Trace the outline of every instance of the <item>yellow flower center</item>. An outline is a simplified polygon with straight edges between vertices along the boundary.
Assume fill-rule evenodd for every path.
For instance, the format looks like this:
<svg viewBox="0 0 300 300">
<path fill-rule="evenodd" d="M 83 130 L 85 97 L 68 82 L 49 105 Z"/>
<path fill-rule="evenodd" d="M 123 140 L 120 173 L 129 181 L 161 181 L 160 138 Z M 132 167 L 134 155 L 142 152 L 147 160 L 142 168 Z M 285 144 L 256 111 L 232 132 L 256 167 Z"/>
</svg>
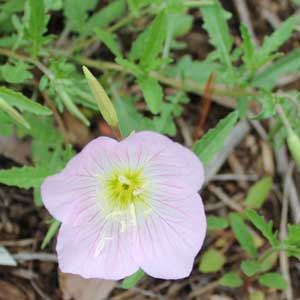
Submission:
<svg viewBox="0 0 300 300">
<path fill-rule="evenodd" d="M 108 201 L 110 202 L 114 210 L 123 211 L 128 209 L 139 202 L 144 202 L 146 197 L 145 188 L 145 180 L 142 175 L 142 170 L 124 170 L 122 171 L 117 171 L 113 173 L 108 177 L 106 185 L 107 189 L 106 193 Z"/>
</svg>

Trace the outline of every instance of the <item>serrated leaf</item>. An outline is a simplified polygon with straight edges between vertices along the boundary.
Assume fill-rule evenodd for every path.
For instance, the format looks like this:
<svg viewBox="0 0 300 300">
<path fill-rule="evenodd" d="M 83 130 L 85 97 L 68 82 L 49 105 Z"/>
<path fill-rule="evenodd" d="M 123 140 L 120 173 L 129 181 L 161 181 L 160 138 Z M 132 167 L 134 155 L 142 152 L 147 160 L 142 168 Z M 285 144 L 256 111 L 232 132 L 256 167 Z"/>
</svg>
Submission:
<svg viewBox="0 0 300 300">
<path fill-rule="evenodd" d="M 288 285 L 286 281 L 280 274 L 274 272 L 272 273 L 265 273 L 267 274 L 260 275 L 258 279 L 260 284 L 267 287 L 272 288 L 283 290 L 287 289 L 288 287 Z"/>
<path fill-rule="evenodd" d="M 277 239 L 276 234 L 274 234 L 272 229 L 273 225 L 273 223 L 271 220 L 268 224 L 262 216 L 258 215 L 258 214 L 256 211 L 248 209 L 245 213 L 248 218 L 253 224 L 263 235 L 270 243 L 273 247 L 277 245 L 278 244 L 278 240 Z"/>
<path fill-rule="evenodd" d="M 289 256 L 294 256 L 299 259 L 300 257 L 300 225 L 298 224 L 288 224 L 288 234 L 286 238 L 283 242 L 283 243 L 287 248 L 288 249 L 287 251 Z"/>
<path fill-rule="evenodd" d="M 300 70 L 300 52 L 298 48 L 281 58 L 276 61 L 261 72 L 255 75 L 253 82 L 252 81 L 253 86 L 267 89 L 271 90 L 275 85 L 278 79 L 287 74 L 289 74 Z"/>
<path fill-rule="evenodd" d="M 150 28 L 147 32 L 147 37 L 146 35 L 143 51 L 140 57 L 140 62 L 141 66 L 146 67 L 150 65 L 151 65 L 163 48 L 163 44 L 165 37 L 166 33 L 167 21 L 166 12 L 162 12 L 156 16 L 154 20 L 150 26 Z"/>
<path fill-rule="evenodd" d="M 150 111 L 155 114 L 159 112 L 160 112 L 162 102 L 163 98 L 163 92 L 162 88 L 156 79 L 146 76 L 139 76 L 137 79 L 139 87 L 141 88 L 143 94 Z"/>
<path fill-rule="evenodd" d="M 119 18 L 123 15 L 126 9 L 126 1 L 124 0 L 116 0 L 114 1 L 110 1 L 108 5 L 97 12 L 91 16 L 91 17 L 83 27 L 82 29 L 84 34 L 92 34 L 95 29 L 98 28 L 103 28 Z"/>
<path fill-rule="evenodd" d="M 251 37 L 247 27 L 243 24 L 241 24 L 240 29 L 243 41 L 242 47 L 243 51 L 243 60 L 247 66 L 249 68 L 253 68 L 255 65 L 254 59 L 255 59 L 254 55 L 255 51 L 255 46 L 251 39 Z"/>
<path fill-rule="evenodd" d="M 208 230 L 221 230 L 226 229 L 229 225 L 228 220 L 224 217 L 208 216 L 207 219 L 207 224 Z"/>
<path fill-rule="evenodd" d="M 68 25 L 72 30 L 79 32 L 83 31 L 85 29 L 87 16 L 88 16 L 88 11 L 94 9 L 98 2 L 98 0 L 84 0 L 86 1 L 78 0 L 65 0 L 64 3 L 64 13 L 66 17 Z"/>
<path fill-rule="evenodd" d="M 251 187 L 248 193 L 245 201 L 246 205 L 250 208 L 259 209 L 263 204 L 267 198 L 271 190 L 272 185 L 272 181 L 271 177 L 264 177 L 264 178 L 260 180 L 252 186 Z"/>
<path fill-rule="evenodd" d="M 237 273 L 231 272 L 223 275 L 219 282 L 222 286 L 228 287 L 235 288 L 241 287 L 243 285 L 243 281 L 240 276 Z"/>
<path fill-rule="evenodd" d="M 257 253 L 255 244 L 252 236 L 245 223 L 240 216 L 236 213 L 231 213 L 229 217 L 230 217 L 230 221 L 234 234 L 242 248 L 246 251 L 253 257 L 255 257 Z"/>
<path fill-rule="evenodd" d="M 2 76 L 7 83 L 18 84 L 22 83 L 25 81 L 32 78 L 32 74 L 28 71 L 28 65 L 25 64 L 21 62 L 20 62 L 15 65 L 7 64 L 6 64 L 0 67 L 1 69 Z"/>
<path fill-rule="evenodd" d="M 53 113 L 48 108 L 37 103 L 29 99 L 22 94 L 9 89 L 4 87 L 0 87 L 0 97 L 8 103 L 9 105 L 14 106 L 21 110 L 27 111 L 34 114 L 39 115 L 50 115 Z"/>
<path fill-rule="evenodd" d="M 0 183 L 2 183 L 11 186 L 16 186 L 20 188 L 28 189 L 34 187 L 39 187 L 43 181 L 45 177 L 47 177 L 50 173 L 48 168 L 44 166 L 30 167 L 32 166 L 25 166 L 19 168 L 15 167 L 10 169 L 4 170 L 0 170 Z"/>
<path fill-rule="evenodd" d="M 116 57 L 122 57 L 122 55 L 121 51 L 118 46 L 115 40 L 115 36 L 111 33 L 107 31 L 99 29 L 96 29 L 95 31 L 96 35 L 109 49 Z"/>
<path fill-rule="evenodd" d="M 209 249 L 202 255 L 199 267 L 199 271 L 203 272 L 204 273 L 209 273 L 218 272 L 222 268 L 226 261 L 225 257 L 224 256 L 221 252 L 214 249 Z"/>
<path fill-rule="evenodd" d="M 230 52 L 232 48 L 233 43 L 233 39 L 230 33 L 228 24 L 225 16 L 225 12 L 218 0 L 214 0 L 214 3 L 215 4 L 201 7 L 201 11 L 203 16 L 204 24 L 204 28 L 208 33 L 210 38 L 210 42 L 216 49 L 218 56 L 222 63 L 224 63 L 228 68 L 232 67 L 230 56 Z"/>
<path fill-rule="evenodd" d="M 29 16 L 28 33 L 32 43 L 31 50 L 34 57 L 36 57 L 43 42 L 43 35 L 46 29 L 46 16 L 45 11 L 44 0 L 29 0 Z"/>
<path fill-rule="evenodd" d="M 138 282 L 140 280 L 144 277 L 145 274 L 143 270 L 139 269 L 139 270 L 130 276 L 126 278 L 122 281 L 122 287 L 125 289 L 129 289 L 135 286 Z"/>
<path fill-rule="evenodd" d="M 198 141 L 193 145 L 193 151 L 200 159 L 205 165 L 213 158 L 216 153 L 222 149 L 224 142 L 226 138 L 233 128 L 237 121 L 238 117 L 238 112 L 234 111 L 226 116 L 225 118 L 220 121 L 215 128 L 209 130 L 207 134 L 206 134 Z"/>
<path fill-rule="evenodd" d="M 50 226 L 48 230 L 44 239 L 43 240 L 41 247 L 41 249 L 45 249 L 45 248 L 49 243 L 55 235 L 57 232 L 59 228 L 61 223 L 59 221 L 55 220 L 54 219 Z"/>
<path fill-rule="evenodd" d="M 244 273 L 249 277 L 253 276 L 254 275 L 258 272 L 260 271 L 260 265 L 257 261 L 249 260 L 247 261 L 243 261 L 241 264 L 241 268 Z"/>
<path fill-rule="evenodd" d="M 298 17 L 296 16 L 291 16 L 278 27 L 274 33 L 269 36 L 266 37 L 264 41 L 262 46 L 257 53 L 257 57 L 256 57 L 258 61 L 263 61 L 266 57 L 270 56 L 273 52 L 279 49 L 284 43 L 286 41 L 289 39 L 292 33 L 295 28 L 295 25 Z"/>
</svg>

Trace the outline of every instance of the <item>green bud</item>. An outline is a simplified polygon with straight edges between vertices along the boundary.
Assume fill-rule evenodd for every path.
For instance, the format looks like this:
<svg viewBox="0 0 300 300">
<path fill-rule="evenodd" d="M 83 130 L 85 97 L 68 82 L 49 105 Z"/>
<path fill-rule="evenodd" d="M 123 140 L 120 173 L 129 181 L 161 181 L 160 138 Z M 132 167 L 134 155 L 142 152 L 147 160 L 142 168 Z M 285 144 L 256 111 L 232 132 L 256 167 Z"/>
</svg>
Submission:
<svg viewBox="0 0 300 300">
<path fill-rule="evenodd" d="M 99 82 L 88 69 L 84 65 L 83 67 L 83 71 L 88 83 L 90 89 L 92 93 L 100 111 L 103 117 L 110 127 L 114 128 L 118 128 L 118 119 L 117 114 L 113 105 L 111 101 L 107 95 L 105 91 Z"/>
<path fill-rule="evenodd" d="M 287 142 L 289 150 L 291 153 L 293 158 L 296 163 L 297 166 L 300 167 L 300 140 L 298 136 L 293 132 L 290 132 L 288 135 Z"/>
</svg>

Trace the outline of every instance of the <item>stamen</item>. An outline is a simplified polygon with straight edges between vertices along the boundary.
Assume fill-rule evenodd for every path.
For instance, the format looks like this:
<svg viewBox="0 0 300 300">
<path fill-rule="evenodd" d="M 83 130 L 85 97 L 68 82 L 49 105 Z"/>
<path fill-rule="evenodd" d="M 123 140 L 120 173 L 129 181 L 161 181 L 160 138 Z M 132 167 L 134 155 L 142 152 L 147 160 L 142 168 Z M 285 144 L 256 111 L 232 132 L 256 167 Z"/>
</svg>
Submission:
<svg viewBox="0 0 300 300">
<path fill-rule="evenodd" d="M 124 183 L 122 184 L 130 185 L 131 183 L 129 179 L 122 175 L 121 174 L 118 178 L 119 182 Z"/>
<path fill-rule="evenodd" d="M 132 204 L 131 202 L 130 207 L 130 212 L 131 220 L 133 225 L 136 226 L 137 222 L 136 212 L 136 208 L 133 202 Z"/>
<path fill-rule="evenodd" d="M 137 196 L 144 192 L 145 191 L 141 188 L 137 189 L 136 188 L 133 192 L 133 196 Z"/>
</svg>

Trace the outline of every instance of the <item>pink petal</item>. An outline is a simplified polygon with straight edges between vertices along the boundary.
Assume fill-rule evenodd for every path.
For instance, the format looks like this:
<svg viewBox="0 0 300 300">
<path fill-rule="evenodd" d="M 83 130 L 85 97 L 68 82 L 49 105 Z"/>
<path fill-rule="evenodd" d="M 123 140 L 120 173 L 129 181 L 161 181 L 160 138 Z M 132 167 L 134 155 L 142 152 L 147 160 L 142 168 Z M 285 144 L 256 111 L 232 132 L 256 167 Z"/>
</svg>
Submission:
<svg viewBox="0 0 300 300">
<path fill-rule="evenodd" d="M 117 223 L 104 224 L 98 221 L 98 226 L 81 226 L 73 227 L 63 224 L 59 232 L 57 246 L 58 260 L 61 271 L 67 273 L 78 274 L 85 278 L 97 278 L 115 280 L 119 280 L 132 274 L 138 270 L 138 266 L 132 258 L 131 245 L 131 240 L 128 234 L 119 234 L 120 229 Z M 99 246 L 99 238 L 112 235 L 114 239 L 107 239 L 103 248 L 99 250 L 99 254 L 95 255 L 97 246 Z"/>
<path fill-rule="evenodd" d="M 120 143 L 120 152 L 127 154 L 129 165 L 134 166 L 138 164 L 143 167 L 150 176 L 158 178 L 159 177 L 164 178 L 168 176 L 170 177 L 179 178 L 198 191 L 202 185 L 204 180 L 204 169 L 202 164 L 196 155 L 191 151 L 177 143 L 174 142 L 168 138 L 160 134 L 152 132 L 145 131 L 134 134 L 130 136 Z"/>
<path fill-rule="evenodd" d="M 135 243 L 135 253 L 134 258 L 143 270 L 152 277 L 167 279 L 177 279 L 187 277 L 192 270 L 194 259 L 201 247 L 206 233 L 206 222 L 204 210 L 201 198 L 197 193 L 193 192 L 189 194 L 176 194 L 174 190 L 169 194 L 167 190 L 154 196 L 153 211 L 143 222 L 139 221 L 137 228 L 137 235 Z"/>
<path fill-rule="evenodd" d="M 117 143 L 115 140 L 105 137 L 101 137 L 89 143 L 81 152 L 71 159 L 64 170 L 57 174 L 46 178 L 41 187 L 41 192 L 44 205 L 55 218 L 63 222 L 73 224 L 79 224 L 88 221 L 91 216 L 100 210 L 96 205 L 97 191 L 99 184 L 98 176 L 110 171 L 114 167 L 111 163 L 111 158 L 113 155 L 114 148 Z"/>
</svg>

